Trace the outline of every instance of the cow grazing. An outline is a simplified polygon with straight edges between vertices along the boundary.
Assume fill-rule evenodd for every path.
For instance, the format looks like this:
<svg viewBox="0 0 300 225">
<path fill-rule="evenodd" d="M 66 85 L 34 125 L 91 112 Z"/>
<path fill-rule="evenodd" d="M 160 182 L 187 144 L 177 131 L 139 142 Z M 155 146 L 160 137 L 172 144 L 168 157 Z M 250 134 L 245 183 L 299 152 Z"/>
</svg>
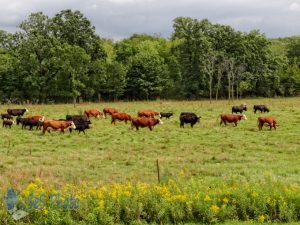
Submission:
<svg viewBox="0 0 300 225">
<path fill-rule="evenodd" d="M 23 116 L 25 112 L 29 112 L 26 108 L 24 109 L 7 109 L 7 113 L 10 115 L 15 116 Z"/>
<path fill-rule="evenodd" d="M 121 121 L 125 121 L 126 125 L 127 123 L 127 121 L 131 121 L 131 119 L 132 119 L 130 115 L 122 112 L 117 112 L 119 113 L 113 113 L 111 116 L 112 119 L 111 124 L 115 124 L 116 119 L 117 120 Z"/>
<path fill-rule="evenodd" d="M 163 117 L 164 117 L 168 119 L 172 116 L 173 116 L 173 113 L 169 112 L 160 112 L 161 119 Z"/>
<path fill-rule="evenodd" d="M 98 110 L 96 109 L 88 109 L 84 111 L 84 114 L 88 117 L 92 117 L 99 118 L 101 116 L 105 117 L 104 116 L 104 114 Z"/>
<path fill-rule="evenodd" d="M 76 129 L 76 127 L 73 121 L 66 121 L 50 120 L 46 120 L 48 121 L 44 121 L 43 126 L 43 130 L 42 132 L 44 135 L 47 130 L 50 134 L 50 130 L 60 130 L 61 133 L 64 133 L 64 131 L 70 128 L 72 129 Z"/>
<path fill-rule="evenodd" d="M 112 115 L 113 113 L 117 113 L 119 111 L 117 109 L 113 108 L 104 108 L 103 111 L 105 119 L 107 114 Z"/>
<path fill-rule="evenodd" d="M 235 113 L 239 113 L 237 112 L 242 113 L 244 112 L 242 111 L 247 111 L 247 106 L 244 104 L 243 104 L 239 106 L 232 106 L 232 114 Z"/>
<path fill-rule="evenodd" d="M 259 130 L 263 130 L 262 129 L 265 123 L 269 125 L 271 131 L 272 127 L 276 130 L 276 126 L 278 126 L 277 124 L 277 120 L 273 117 L 258 117 L 257 121 Z"/>
<path fill-rule="evenodd" d="M 139 116 L 137 117 L 150 117 L 154 118 L 156 116 L 162 117 L 160 116 L 160 112 L 152 111 L 154 110 L 140 110 L 137 115 Z"/>
<path fill-rule="evenodd" d="M 195 124 L 200 122 L 200 120 L 201 116 L 198 117 L 195 113 L 191 112 L 182 112 L 180 115 L 179 120 L 180 118 L 180 127 L 183 128 L 184 128 L 184 124 L 186 123 L 190 123 L 191 127 L 192 127 L 192 129 Z"/>
<path fill-rule="evenodd" d="M 1 116 L 2 120 L 6 119 L 10 120 L 13 119 L 13 116 L 9 114 L 1 114 Z"/>
<path fill-rule="evenodd" d="M 139 117 L 137 118 L 133 118 L 131 121 L 131 127 L 132 129 L 136 128 L 136 130 L 139 130 L 139 127 L 144 128 L 144 127 L 148 127 L 150 130 L 151 131 L 152 131 L 154 126 L 158 124 L 163 124 L 163 123 L 160 119 L 152 118 L 143 117 Z"/>
<path fill-rule="evenodd" d="M 220 115 L 221 119 L 220 124 L 221 126 L 223 122 L 224 123 L 226 127 L 228 121 L 228 123 L 234 123 L 236 127 L 238 123 L 241 119 L 247 120 L 246 114 L 245 116 L 244 114 L 242 115 L 226 114 L 222 114 Z"/>
<path fill-rule="evenodd" d="M 12 120 L 3 120 L 3 127 L 5 127 L 9 126 L 11 129 L 11 127 L 14 123 L 14 121 Z"/>
<path fill-rule="evenodd" d="M 264 112 L 269 112 L 270 111 L 268 107 L 265 105 L 254 105 L 253 108 L 254 113 L 256 113 L 257 109 L 258 110 L 262 113 L 262 112 L 266 113 Z"/>
</svg>

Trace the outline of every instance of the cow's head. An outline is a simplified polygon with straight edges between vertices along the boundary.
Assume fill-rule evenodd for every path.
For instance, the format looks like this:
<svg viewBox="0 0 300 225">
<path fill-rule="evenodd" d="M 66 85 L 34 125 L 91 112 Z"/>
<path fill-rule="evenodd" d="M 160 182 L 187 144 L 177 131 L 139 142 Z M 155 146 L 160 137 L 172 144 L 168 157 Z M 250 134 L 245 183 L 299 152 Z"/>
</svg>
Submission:
<svg viewBox="0 0 300 225">
<path fill-rule="evenodd" d="M 200 120 L 201 116 L 197 117 L 197 123 L 200 123 Z"/>
<path fill-rule="evenodd" d="M 247 120 L 247 118 L 245 114 L 243 114 L 241 118 L 242 119 Z"/>
<path fill-rule="evenodd" d="M 43 115 L 42 118 L 39 119 L 39 122 L 44 122 L 45 118 Z"/>
<path fill-rule="evenodd" d="M 269 110 L 266 106 L 265 108 L 265 111 L 268 112 L 269 112 Z"/>
<path fill-rule="evenodd" d="M 74 129 L 76 129 L 76 127 L 73 121 L 71 121 L 69 128 Z"/>
<path fill-rule="evenodd" d="M 160 125 L 161 124 L 162 126 L 163 122 L 161 119 L 160 119 L 158 119 Z"/>
<path fill-rule="evenodd" d="M 25 107 L 25 112 L 29 112 L 30 111 L 26 108 Z"/>
</svg>

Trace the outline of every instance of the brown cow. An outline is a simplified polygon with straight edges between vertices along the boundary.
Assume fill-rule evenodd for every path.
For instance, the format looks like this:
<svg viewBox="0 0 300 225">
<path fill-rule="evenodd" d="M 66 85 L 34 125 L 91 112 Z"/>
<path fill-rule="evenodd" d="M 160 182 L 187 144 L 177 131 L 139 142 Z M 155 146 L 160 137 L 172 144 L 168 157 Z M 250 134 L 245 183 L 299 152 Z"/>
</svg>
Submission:
<svg viewBox="0 0 300 225">
<path fill-rule="evenodd" d="M 259 130 L 263 130 L 262 129 L 265 123 L 267 123 L 269 126 L 271 131 L 272 127 L 276 130 L 276 128 L 277 120 L 273 117 L 258 117 L 257 121 Z"/>
<path fill-rule="evenodd" d="M 38 115 L 32 115 L 34 116 L 29 116 L 26 118 L 33 121 L 37 121 L 44 122 L 45 119 L 44 116 Z"/>
<path fill-rule="evenodd" d="M 131 116 L 128 114 L 121 112 L 117 112 L 119 113 L 114 113 L 111 115 L 112 119 L 111 124 L 114 123 L 114 125 L 116 120 L 122 121 L 126 121 L 125 122 L 127 125 L 127 121 L 131 121 Z"/>
<path fill-rule="evenodd" d="M 3 127 L 5 127 L 9 126 L 11 129 L 11 127 L 14 123 L 14 121 L 12 120 L 3 120 Z"/>
<path fill-rule="evenodd" d="M 113 108 L 104 108 L 103 110 L 104 116 L 106 119 L 106 114 L 113 115 L 111 114 L 116 113 L 119 111 L 117 109 Z"/>
<path fill-rule="evenodd" d="M 96 109 L 88 109 L 84 111 L 84 113 L 88 118 L 91 117 L 100 118 L 98 117 L 103 116 L 104 118 L 103 113 Z"/>
<path fill-rule="evenodd" d="M 230 123 L 234 123 L 236 127 L 238 123 L 238 122 L 243 119 L 246 120 L 247 120 L 246 114 L 245 116 L 244 114 L 242 115 L 226 114 L 222 114 L 220 115 L 221 119 L 220 124 L 221 126 L 223 122 L 224 123 L 226 127 L 227 122 Z"/>
<path fill-rule="evenodd" d="M 13 119 L 13 116 L 9 114 L 1 114 L 1 116 L 2 120 L 6 119 L 11 120 Z"/>
<path fill-rule="evenodd" d="M 143 127 L 141 128 L 148 127 L 152 132 L 153 127 L 158 124 L 163 124 L 163 122 L 159 119 L 153 118 L 140 117 L 136 118 L 133 118 L 131 121 L 131 128 L 133 129 L 135 126 L 136 130 L 139 130 L 139 127 Z"/>
<path fill-rule="evenodd" d="M 160 112 L 158 112 L 151 110 L 140 110 L 137 115 L 139 116 L 137 117 L 150 117 L 154 118 L 157 114 L 160 118 L 161 117 Z"/>
<path fill-rule="evenodd" d="M 50 120 L 46 120 L 48 121 L 44 121 L 43 126 L 43 133 L 44 135 L 47 130 L 50 134 L 50 130 L 60 130 L 63 134 L 64 132 L 64 131 L 70 128 L 72 129 L 76 129 L 76 127 L 73 121 L 66 121 Z"/>
</svg>

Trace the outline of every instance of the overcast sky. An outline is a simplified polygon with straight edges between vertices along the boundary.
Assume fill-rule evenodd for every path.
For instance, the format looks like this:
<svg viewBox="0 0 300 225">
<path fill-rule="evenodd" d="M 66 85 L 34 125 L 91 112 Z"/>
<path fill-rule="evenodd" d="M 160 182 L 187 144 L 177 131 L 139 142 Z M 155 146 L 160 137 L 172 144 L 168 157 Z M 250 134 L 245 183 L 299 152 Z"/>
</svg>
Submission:
<svg viewBox="0 0 300 225">
<path fill-rule="evenodd" d="M 96 28 L 96 32 L 102 37 L 117 40 L 131 36 L 134 33 L 158 34 L 164 37 L 170 37 L 172 30 L 173 19 L 180 16 L 201 19 L 207 18 L 212 22 L 230 25 L 236 29 L 242 31 L 249 31 L 254 29 L 258 29 L 269 37 L 283 37 L 300 34 L 300 0 L 206 0 L 104 0 L 0 0 L 0 29 L 10 32 L 16 31 L 20 22 L 27 18 L 30 13 L 41 11 L 50 17 L 62 10 L 67 9 L 79 10 L 89 19 Z"/>
</svg>

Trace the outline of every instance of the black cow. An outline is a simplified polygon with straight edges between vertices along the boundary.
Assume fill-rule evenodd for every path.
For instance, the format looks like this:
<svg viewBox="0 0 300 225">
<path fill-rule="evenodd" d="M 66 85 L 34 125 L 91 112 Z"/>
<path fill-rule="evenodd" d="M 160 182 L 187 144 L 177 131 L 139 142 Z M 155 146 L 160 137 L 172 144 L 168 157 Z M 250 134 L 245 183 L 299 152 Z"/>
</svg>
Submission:
<svg viewBox="0 0 300 225">
<path fill-rule="evenodd" d="M 173 117 L 173 113 L 167 112 L 160 112 L 160 117 L 163 118 L 161 117 L 166 117 L 168 120 L 172 115 Z"/>
<path fill-rule="evenodd" d="M 89 118 L 85 115 L 66 115 L 66 120 L 70 121 L 70 120 L 74 121 L 75 120 L 79 120 L 83 122 L 87 122 L 87 124 L 91 124 L 91 122 Z"/>
<path fill-rule="evenodd" d="M 244 112 L 242 111 L 247 111 L 247 109 L 246 105 L 241 105 L 239 106 L 232 106 L 232 113 L 239 113 L 237 112 L 242 113 Z"/>
<path fill-rule="evenodd" d="M 255 114 L 258 109 L 261 113 L 263 112 L 266 113 L 264 112 L 269 112 L 270 111 L 266 105 L 254 105 L 253 110 Z"/>
<path fill-rule="evenodd" d="M 78 133 L 83 132 L 85 135 L 85 129 L 89 129 L 90 128 L 89 123 L 88 121 L 84 121 L 81 119 L 74 119 L 71 121 L 73 121 L 76 127 L 75 130 L 78 130 Z M 73 131 L 71 130 L 73 129 L 69 128 L 70 133 Z"/>
<path fill-rule="evenodd" d="M 22 129 L 23 129 L 25 128 L 25 130 L 27 126 L 29 126 L 29 130 L 33 130 L 32 129 L 35 125 L 37 130 L 38 129 L 42 127 L 43 126 L 43 122 L 42 121 L 32 120 L 28 118 L 19 118 L 19 123 L 23 124 L 22 125 Z"/>
<path fill-rule="evenodd" d="M 22 121 L 26 118 L 22 118 L 21 116 L 18 116 L 16 119 L 16 123 L 17 125 L 22 124 Z"/>
<path fill-rule="evenodd" d="M 9 120 L 14 119 L 12 118 L 14 117 L 9 114 L 1 114 L 1 116 L 2 120 L 7 119 Z"/>
<path fill-rule="evenodd" d="M 23 116 L 25 112 L 29 112 L 28 111 L 25 107 L 25 109 L 7 109 L 8 114 L 14 116 Z"/>
<path fill-rule="evenodd" d="M 200 122 L 200 120 L 201 116 L 198 117 L 195 113 L 191 112 L 182 112 L 180 115 L 180 127 L 184 128 L 184 124 L 186 123 L 190 123 L 192 128 L 195 124 Z"/>
</svg>

